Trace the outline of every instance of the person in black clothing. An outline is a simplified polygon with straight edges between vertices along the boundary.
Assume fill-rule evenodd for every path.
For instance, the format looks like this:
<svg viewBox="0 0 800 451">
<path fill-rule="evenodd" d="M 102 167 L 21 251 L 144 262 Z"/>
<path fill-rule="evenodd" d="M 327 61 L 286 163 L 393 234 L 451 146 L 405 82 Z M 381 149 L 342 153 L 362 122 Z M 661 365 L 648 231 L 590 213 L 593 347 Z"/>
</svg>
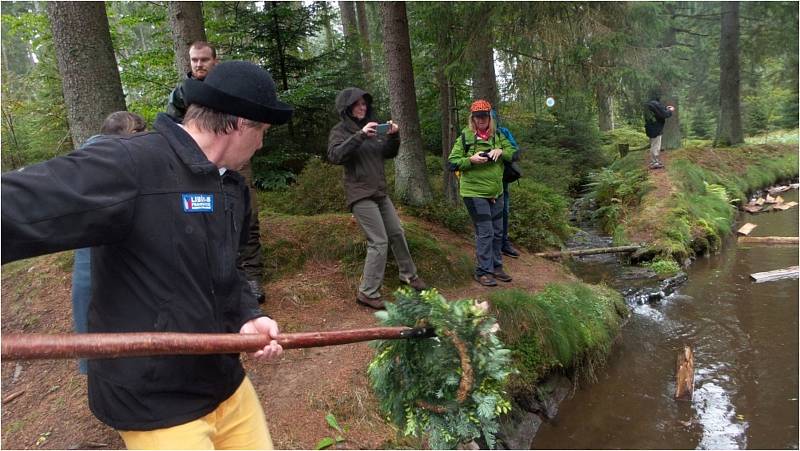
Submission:
<svg viewBox="0 0 800 451">
<path fill-rule="evenodd" d="M 248 241 L 241 247 L 238 262 L 247 276 L 250 289 L 254 292 L 259 303 L 265 302 L 265 294 L 260 283 L 263 277 L 263 264 L 261 255 L 260 232 L 258 220 L 258 205 L 255 187 L 253 183 L 252 168 L 249 160 L 239 171 L 244 177 L 249 187 L 253 213 L 248 229 Z M 187 75 L 187 80 L 203 81 L 210 72 L 219 62 L 215 48 L 207 42 L 201 41 L 195 41 L 190 46 L 189 53 L 191 70 Z M 184 83 L 182 82 L 170 94 L 167 107 L 167 114 L 179 121 L 183 120 L 187 107 L 184 98 Z"/>
<path fill-rule="evenodd" d="M 664 168 L 659 158 L 661 147 L 661 141 L 665 120 L 671 116 L 674 110 L 674 106 L 666 106 L 660 102 L 658 95 L 651 95 L 651 99 L 646 103 L 644 116 L 645 122 L 645 130 L 647 135 L 650 139 L 650 145 L 651 159 L 650 168 L 655 169 Z"/>
<path fill-rule="evenodd" d="M 277 99 L 274 81 L 266 70 L 246 61 L 222 62 L 204 81 L 188 80 L 184 87 L 188 109 L 182 126 L 165 114 L 159 114 L 151 132 L 99 140 L 76 152 L 1 175 L 2 263 L 75 248 L 92 247 L 92 296 L 87 327 L 90 333 L 139 332 L 234 333 L 267 335 L 273 339 L 252 357 L 274 359 L 283 351 L 275 340 L 279 332 L 278 324 L 262 312 L 235 257 L 247 237 L 246 225 L 251 216 L 249 190 L 237 171 L 263 143 L 263 135 L 271 125 L 287 123 L 293 110 Z M 89 360 L 88 379 L 89 406 L 97 419 L 118 430 L 129 448 L 158 447 L 168 448 L 201 447 L 207 449 L 272 447 L 263 411 L 237 354 L 211 354 Z"/>
</svg>

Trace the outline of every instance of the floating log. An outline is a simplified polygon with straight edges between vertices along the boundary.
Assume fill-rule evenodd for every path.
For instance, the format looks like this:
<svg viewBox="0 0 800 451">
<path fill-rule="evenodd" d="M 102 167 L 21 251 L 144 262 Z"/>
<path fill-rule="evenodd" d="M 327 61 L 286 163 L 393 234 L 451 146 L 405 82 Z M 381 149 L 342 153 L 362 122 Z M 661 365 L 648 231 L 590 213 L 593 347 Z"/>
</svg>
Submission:
<svg viewBox="0 0 800 451">
<path fill-rule="evenodd" d="M 569 256 L 579 256 L 612 253 L 629 253 L 634 252 L 642 246 L 618 246 L 616 247 L 595 248 L 587 249 L 579 249 L 559 251 L 554 251 L 534 253 L 534 256 L 548 258 L 559 258 Z"/>
<path fill-rule="evenodd" d="M 793 201 L 792 202 L 784 203 L 776 205 L 774 205 L 773 209 L 777 210 L 784 211 L 798 205 L 798 203 Z"/>
<path fill-rule="evenodd" d="M 90 358 L 110 358 L 157 355 L 195 355 L 252 352 L 260 350 L 270 342 L 269 336 L 257 334 L 148 333 L 91 333 L 87 334 L 3 334 L 0 358 L 11 360 Z M 433 328 L 378 327 L 374 328 L 318 332 L 280 334 L 276 341 L 285 349 L 309 348 L 345 344 L 380 339 L 426 338 L 434 336 Z"/>
<path fill-rule="evenodd" d="M 694 377 L 693 358 L 693 353 L 691 349 L 688 345 L 685 345 L 683 351 L 677 356 L 676 369 L 676 383 L 675 400 L 687 400 L 691 401 L 693 396 Z"/>
<path fill-rule="evenodd" d="M 798 237 L 782 237 L 774 236 L 758 237 L 742 236 L 737 239 L 740 244 L 765 244 L 788 245 L 798 244 Z"/>
<path fill-rule="evenodd" d="M 754 273 L 749 276 L 757 283 L 787 279 L 797 279 L 800 275 L 800 266 L 793 266 L 788 268 L 765 272 Z"/>
<path fill-rule="evenodd" d="M 757 227 L 757 225 L 755 224 L 749 223 L 745 223 L 737 232 L 738 234 L 746 236 L 750 234 L 749 233 L 753 232 L 751 231 Z"/>
</svg>

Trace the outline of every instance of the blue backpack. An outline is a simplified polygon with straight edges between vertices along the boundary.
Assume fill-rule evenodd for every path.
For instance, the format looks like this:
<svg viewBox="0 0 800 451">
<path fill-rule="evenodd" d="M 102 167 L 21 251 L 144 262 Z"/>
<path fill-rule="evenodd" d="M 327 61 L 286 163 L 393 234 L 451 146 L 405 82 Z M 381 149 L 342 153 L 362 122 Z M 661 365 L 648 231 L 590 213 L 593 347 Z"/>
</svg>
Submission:
<svg viewBox="0 0 800 451">
<path fill-rule="evenodd" d="M 504 162 L 503 184 L 507 184 L 516 181 L 523 176 L 518 162 L 521 155 L 521 150 L 511 131 L 507 128 L 500 125 L 500 120 L 495 110 L 492 110 L 492 115 L 497 124 L 497 131 L 503 134 L 513 147 L 514 147 L 515 151 L 511 162 Z"/>
</svg>

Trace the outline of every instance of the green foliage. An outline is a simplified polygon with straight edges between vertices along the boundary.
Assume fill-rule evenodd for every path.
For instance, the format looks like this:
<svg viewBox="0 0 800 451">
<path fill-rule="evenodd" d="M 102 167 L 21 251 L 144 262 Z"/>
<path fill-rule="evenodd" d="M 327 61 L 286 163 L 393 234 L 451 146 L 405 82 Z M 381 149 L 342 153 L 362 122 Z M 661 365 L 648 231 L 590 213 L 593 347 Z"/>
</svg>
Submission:
<svg viewBox="0 0 800 451">
<path fill-rule="evenodd" d="M 360 228 L 350 214 L 321 214 L 312 216 L 267 215 L 266 222 L 269 232 L 262 239 L 262 252 L 264 265 L 270 277 L 278 277 L 298 271 L 309 261 L 340 261 L 346 277 L 355 283 L 360 276 L 366 252 L 366 241 Z M 435 239 L 431 234 L 412 222 L 404 222 L 406 239 L 420 275 L 431 285 L 446 288 L 464 283 L 470 276 L 472 268 L 471 256 L 459 247 Z M 390 289 L 399 286 L 397 265 L 392 258 L 387 263 L 385 286 Z"/>
<path fill-rule="evenodd" d="M 393 423 L 406 435 L 427 435 L 432 449 L 453 449 L 460 444 L 482 437 L 491 449 L 495 446 L 499 415 L 508 412 L 510 408 L 504 389 L 506 379 L 511 372 L 509 365 L 510 353 L 496 336 L 496 321 L 486 313 L 486 306 L 471 300 L 446 301 L 435 289 L 419 294 L 406 289 L 396 291 L 396 302 L 387 304 L 386 311 L 375 313 L 383 326 L 432 327 L 439 338 L 420 340 L 383 340 L 375 342 L 376 356 L 368 367 L 368 374 L 382 409 Z M 442 413 L 430 405 L 444 407 Z M 463 363 L 465 356 L 470 363 Z"/>
<path fill-rule="evenodd" d="M 555 370 L 581 370 L 585 376 L 591 376 L 593 368 L 603 363 L 628 311 L 621 295 L 612 289 L 575 282 L 564 284 L 550 284 L 541 292 L 532 294 L 519 290 L 504 290 L 493 292 L 490 296 L 491 305 L 501 326 L 500 337 L 511 348 L 514 367 L 519 371 L 509 380 L 509 390 L 516 395 L 525 396 L 531 394 L 538 381 L 544 376 Z"/>
<path fill-rule="evenodd" d="M 640 168 L 638 161 L 641 157 L 637 154 L 632 154 L 620 160 L 610 167 L 602 169 L 590 176 L 591 183 L 586 184 L 590 191 L 585 198 L 594 200 L 598 207 L 593 214 L 593 218 L 605 232 L 613 233 L 619 224 L 623 222 L 626 212 L 636 207 L 644 196 L 652 187 L 648 182 L 647 172 Z"/>
<path fill-rule="evenodd" d="M 343 176 L 343 166 L 328 164 L 317 157 L 309 160 L 293 185 L 279 197 L 283 200 L 272 206 L 278 211 L 292 214 L 313 215 L 324 213 L 345 212 L 347 208 L 342 180 Z"/>
<path fill-rule="evenodd" d="M 544 185 L 527 179 L 523 178 L 516 182 L 511 184 L 509 188 L 510 193 L 509 236 L 514 243 L 530 250 L 540 250 L 550 247 L 560 247 L 564 240 L 574 232 L 569 224 L 567 215 L 568 201 L 565 197 Z"/>
<path fill-rule="evenodd" d="M 336 418 L 333 414 L 329 412 L 325 417 L 326 422 L 331 429 L 336 433 L 333 437 L 325 437 L 318 441 L 315 447 L 316 451 L 317 450 L 325 449 L 338 443 L 344 442 L 345 440 L 342 434 L 345 432 L 339 424 Z"/>
<path fill-rule="evenodd" d="M 675 274 L 680 271 L 680 266 L 673 260 L 658 259 L 648 262 L 642 265 L 652 270 L 660 276 L 670 276 Z"/>
</svg>

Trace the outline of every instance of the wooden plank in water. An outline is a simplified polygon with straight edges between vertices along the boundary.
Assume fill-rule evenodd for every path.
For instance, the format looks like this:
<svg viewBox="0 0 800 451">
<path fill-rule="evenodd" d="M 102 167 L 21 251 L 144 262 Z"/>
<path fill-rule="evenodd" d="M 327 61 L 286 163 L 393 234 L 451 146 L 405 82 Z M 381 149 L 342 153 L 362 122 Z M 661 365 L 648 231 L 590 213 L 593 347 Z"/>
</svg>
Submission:
<svg viewBox="0 0 800 451">
<path fill-rule="evenodd" d="M 676 365 L 676 385 L 675 400 L 687 400 L 691 401 L 693 396 L 694 377 L 693 360 L 693 353 L 691 349 L 688 345 L 685 345 L 683 351 L 678 355 Z"/>
<path fill-rule="evenodd" d="M 798 205 L 798 203 L 793 201 L 791 202 L 776 205 L 772 208 L 783 211 Z"/>
<path fill-rule="evenodd" d="M 756 224 L 749 223 L 745 223 L 737 232 L 738 234 L 746 236 L 750 234 L 757 226 Z"/>
<path fill-rule="evenodd" d="M 781 186 L 773 187 L 768 189 L 769 194 L 774 195 L 787 191 L 792 188 L 789 184 L 785 186 Z"/>
<path fill-rule="evenodd" d="M 640 246 L 619 246 L 615 247 L 596 248 L 586 249 L 581 249 L 558 251 L 554 251 L 534 253 L 534 256 L 548 258 L 557 258 L 569 256 L 579 256 L 600 254 L 609 253 L 627 253 L 634 252 L 640 248 Z"/>
<path fill-rule="evenodd" d="M 742 236 L 737 239 L 740 244 L 768 244 L 787 245 L 798 244 L 798 237 L 782 237 L 774 236 L 758 237 Z"/>
<path fill-rule="evenodd" d="M 756 273 L 751 274 L 750 277 L 757 283 L 786 279 L 797 279 L 800 275 L 800 266 L 793 266 L 791 267 L 772 271 Z"/>
<path fill-rule="evenodd" d="M 753 214 L 757 213 L 761 211 L 762 207 L 758 205 L 746 205 L 742 207 L 743 210 Z"/>
</svg>

